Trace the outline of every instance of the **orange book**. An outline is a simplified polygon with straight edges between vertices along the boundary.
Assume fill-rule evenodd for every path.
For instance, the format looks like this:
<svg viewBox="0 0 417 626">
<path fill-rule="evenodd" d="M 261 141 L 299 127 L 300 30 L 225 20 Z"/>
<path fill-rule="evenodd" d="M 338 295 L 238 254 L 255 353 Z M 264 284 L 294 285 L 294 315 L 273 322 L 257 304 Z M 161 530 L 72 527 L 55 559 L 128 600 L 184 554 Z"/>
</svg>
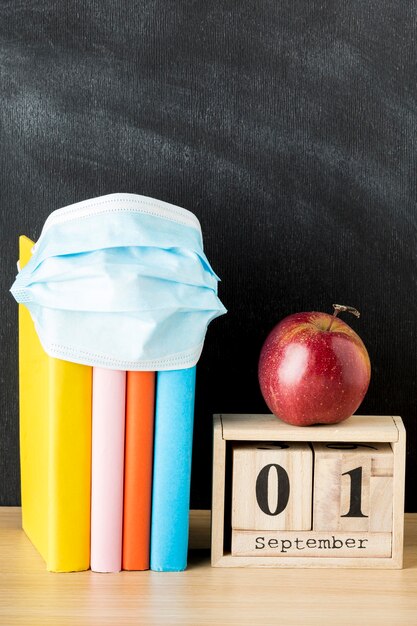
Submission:
<svg viewBox="0 0 417 626">
<path fill-rule="evenodd" d="M 125 465 L 124 488 L 123 533 L 122 562 L 122 570 L 144 570 L 149 569 L 151 506 L 152 484 L 153 454 L 154 418 L 155 377 L 155 372 L 141 371 L 127 371 L 126 402 Z"/>
</svg>

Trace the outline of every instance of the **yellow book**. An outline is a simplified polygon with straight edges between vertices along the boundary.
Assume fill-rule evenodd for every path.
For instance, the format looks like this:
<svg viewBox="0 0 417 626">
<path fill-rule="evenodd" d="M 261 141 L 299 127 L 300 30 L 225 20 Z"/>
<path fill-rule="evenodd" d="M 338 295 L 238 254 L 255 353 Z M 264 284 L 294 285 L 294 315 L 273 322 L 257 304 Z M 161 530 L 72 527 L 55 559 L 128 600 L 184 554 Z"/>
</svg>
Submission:
<svg viewBox="0 0 417 626">
<path fill-rule="evenodd" d="M 22 513 L 22 524 L 24 531 L 46 561 L 47 569 L 51 571 L 78 571 L 88 569 L 90 557 L 90 513 L 92 368 L 50 357 L 43 350 L 28 310 L 24 305 L 19 305 L 19 359 L 20 441 Z M 30 259 L 33 242 L 23 235 L 20 239 L 20 267 L 24 266 Z"/>
</svg>

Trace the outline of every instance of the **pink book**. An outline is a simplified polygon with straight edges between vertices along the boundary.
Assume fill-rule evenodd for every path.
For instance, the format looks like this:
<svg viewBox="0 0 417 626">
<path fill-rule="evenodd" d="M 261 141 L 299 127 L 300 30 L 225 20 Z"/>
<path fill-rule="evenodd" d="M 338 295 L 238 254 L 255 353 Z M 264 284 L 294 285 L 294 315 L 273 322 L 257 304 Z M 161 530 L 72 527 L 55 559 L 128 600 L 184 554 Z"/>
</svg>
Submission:
<svg viewBox="0 0 417 626">
<path fill-rule="evenodd" d="M 92 473 L 91 496 L 91 570 L 98 572 L 117 572 L 121 570 L 122 550 L 124 452 L 125 418 L 125 400 L 126 372 L 93 367 L 92 412 Z"/>
</svg>

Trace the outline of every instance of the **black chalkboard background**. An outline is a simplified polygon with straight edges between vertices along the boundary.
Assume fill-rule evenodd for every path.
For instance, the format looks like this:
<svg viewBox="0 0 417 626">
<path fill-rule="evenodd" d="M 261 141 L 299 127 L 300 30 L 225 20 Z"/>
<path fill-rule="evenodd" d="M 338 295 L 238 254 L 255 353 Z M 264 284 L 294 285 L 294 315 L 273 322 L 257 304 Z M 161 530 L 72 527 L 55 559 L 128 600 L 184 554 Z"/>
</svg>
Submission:
<svg viewBox="0 0 417 626">
<path fill-rule="evenodd" d="M 14 279 L 18 234 L 38 238 L 44 220 L 52 210 L 89 197 L 119 191 L 149 195 L 193 210 L 202 223 L 207 255 L 222 280 L 219 294 L 230 313 L 211 324 L 198 372 L 191 507 L 210 508 L 212 416 L 215 412 L 267 412 L 257 384 L 257 358 L 264 338 L 274 324 L 289 313 L 305 310 L 330 310 L 333 301 L 358 307 L 363 318 L 348 320 L 367 344 L 373 366 L 372 383 L 359 413 L 402 415 L 408 432 L 406 509 L 416 512 L 417 408 L 417 259 L 416 156 L 417 152 L 416 11 L 413 3 L 384 0 L 180 1 L 87 0 L 66 2 L 32 0 L 25 3 L 0 2 L 0 67 L 1 349 L 0 504 L 19 504 L 17 360 L 17 306 L 7 291 Z"/>
</svg>

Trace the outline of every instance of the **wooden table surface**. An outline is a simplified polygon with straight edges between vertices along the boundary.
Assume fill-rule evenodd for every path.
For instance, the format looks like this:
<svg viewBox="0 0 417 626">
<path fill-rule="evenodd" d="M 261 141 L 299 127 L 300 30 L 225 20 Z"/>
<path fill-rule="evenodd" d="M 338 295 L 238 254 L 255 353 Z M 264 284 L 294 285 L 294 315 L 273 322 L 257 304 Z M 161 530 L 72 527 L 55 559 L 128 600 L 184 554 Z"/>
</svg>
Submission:
<svg viewBox="0 0 417 626">
<path fill-rule="evenodd" d="M 102 574 L 87 572 L 64 574 L 48 573 L 41 558 L 20 528 L 20 508 L 1 508 L 0 513 L 0 626 L 14 626 L 115 625 L 134 624 L 140 626 L 170 624 L 193 625 L 258 625 L 306 626 L 310 625 L 417 626 L 417 514 L 406 514 L 405 529 L 405 554 L 403 570 L 355 570 L 247 569 L 211 568 L 209 556 L 209 512 L 192 512 L 191 521 L 189 568 L 182 573 L 126 572 L 115 574 Z"/>
</svg>

